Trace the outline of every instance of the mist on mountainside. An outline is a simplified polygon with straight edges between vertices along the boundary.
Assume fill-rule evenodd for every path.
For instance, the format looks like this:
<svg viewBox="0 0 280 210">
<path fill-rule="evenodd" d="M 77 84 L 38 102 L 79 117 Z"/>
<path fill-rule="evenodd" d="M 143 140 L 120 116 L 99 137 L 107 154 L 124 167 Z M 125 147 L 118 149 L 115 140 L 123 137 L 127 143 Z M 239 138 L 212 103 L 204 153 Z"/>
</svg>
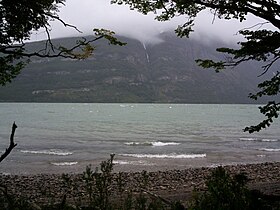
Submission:
<svg viewBox="0 0 280 210">
<path fill-rule="evenodd" d="M 168 103 L 259 103 L 248 98 L 248 93 L 257 91 L 257 84 L 273 74 L 272 70 L 263 77 L 257 77 L 262 71 L 259 63 L 247 62 L 233 69 L 228 69 L 216 74 L 214 70 L 201 68 L 194 62 L 197 58 L 218 60 L 223 59 L 223 55 L 216 53 L 215 48 L 225 46 L 224 42 L 214 41 L 206 43 L 193 39 L 182 39 L 175 36 L 173 32 L 163 32 L 157 37 L 162 41 L 152 44 L 125 37 L 117 37 L 128 45 L 122 47 L 109 45 L 104 39 L 95 43 L 96 49 L 93 56 L 85 60 L 72 60 L 63 58 L 45 59 L 37 58 L 32 60 L 22 72 L 12 83 L 0 88 L 0 101 L 48 102 L 103 102 Z M 75 44 L 76 38 L 53 39 L 55 45 L 69 46 Z M 30 51 L 40 49 L 44 42 L 35 42 L 28 45 Z"/>
</svg>

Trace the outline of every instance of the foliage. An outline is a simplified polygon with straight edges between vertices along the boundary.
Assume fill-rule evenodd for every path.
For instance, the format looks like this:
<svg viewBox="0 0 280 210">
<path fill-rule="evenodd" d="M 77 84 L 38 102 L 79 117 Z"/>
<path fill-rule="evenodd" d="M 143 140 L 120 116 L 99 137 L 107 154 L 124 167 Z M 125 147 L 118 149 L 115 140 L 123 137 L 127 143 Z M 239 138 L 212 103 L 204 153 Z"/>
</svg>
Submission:
<svg viewBox="0 0 280 210">
<path fill-rule="evenodd" d="M 280 110 L 280 103 L 276 103 L 275 101 L 269 101 L 265 106 L 259 107 L 261 113 L 265 115 L 267 118 L 255 126 L 246 127 L 244 130 L 249 132 L 250 133 L 254 132 L 255 131 L 259 131 L 263 128 L 269 127 L 272 122 L 273 122 L 273 118 L 278 118 Z M 278 92 L 280 92 L 280 73 L 278 72 L 269 80 L 259 84 L 258 87 L 262 90 L 255 94 L 250 94 L 250 98 L 257 100 L 259 97 L 266 96 L 277 95 Z"/>
<path fill-rule="evenodd" d="M 193 30 L 195 19 L 200 12 L 204 10 L 210 10 L 213 15 L 213 22 L 217 16 L 217 18 L 228 20 L 231 19 L 236 19 L 241 22 L 245 20 L 249 14 L 265 20 L 265 22 L 259 23 L 248 29 L 239 30 L 239 34 L 245 38 L 245 41 L 237 43 L 241 46 L 239 49 L 219 48 L 216 50 L 227 55 L 225 60 L 221 61 L 206 60 L 198 59 L 197 61 L 199 65 L 205 68 L 213 68 L 218 72 L 227 67 L 234 67 L 243 62 L 252 60 L 262 62 L 263 74 L 267 72 L 273 65 L 276 65 L 280 58 L 280 6 L 278 0 L 267 0 L 263 1 L 255 0 L 248 1 L 240 0 L 193 0 L 189 1 L 185 0 L 172 0 L 168 1 L 158 0 L 149 0 L 145 1 L 137 0 L 112 0 L 111 3 L 124 4 L 128 4 L 131 9 L 135 9 L 145 14 L 152 12 L 158 14 L 156 18 L 161 21 L 166 21 L 178 16 L 182 15 L 187 17 L 186 22 L 179 26 L 176 30 L 177 35 L 181 37 L 188 37 Z M 274 105 L 268 104 L 265 107 L 261 108 L 261 112 L 268 118 L 256 126 L 251 126 L 250 129 L 246 128 L 244 130 L 251 133 L 262 129 L 270 125 L 272 119 L 279 115 L 279 103 Z M 271 80 L 267 81 L 267 85 L 272 89 L 277 89 L 277 91 L 270 95 L 276 95 L 279 93 L 279 83 L 274 83 L 272 80 L 276 78 L 274 76 Z M 271 24 L 274 28 L 274 30 L 262 29 L 265 24 Z M 263 89 L 263 92 L 268 95 L 267 89 Z M 279 76 L 275 79 L 279 80 Z M 266 112 L 262 110 L 266 108 Z"/>
<path fill-rule="evenodd" d="M 42 27 L 44 27 L 48 33 L 49 29 L 48 28 L 49 25 L 48 22 L 51 18 L 58 19 L 57 14 L 58 9 L 59 5 L 63 4 L 64 0 L 49 1 L 49 0 L 30 1 L 6 0 L 2 0 L 0 3 L 0 15 L 1 19 L 0 26 L 1 31 L 0 38 L 0 54 L 1 52 L 0 63 L 1 68 L 0 71 L 0 84 L 3 85 L 7 82 L 10 82 L 15 76 L 19 74 L 20 70 L 24 65 L 24 61 L 17 61 L 21 58 L 24 51 L 24 46 L 23 41 L 29 39 L 31 34 L 32 30 L 38 30 Z"/>
<path fill-rule="evenodd" d="M 239 174 L 232 176 L 222 167 L 217 167 L 212 173 L 210 177 L 206 180 L 207 191 L 201 194 L 197 193 L 194 197 L 194 199 L 191 204 L 190 207 L 191 210 L 205 210 L 203 209 L 212 210 L 241 210 L 239 209 L 247 210 L 251 209 L 258 210 L 265 209 L 263 204 L 260 199 L 255 199 L 250 192 L 246 186 L 248 180 L 245 174 Z"/>
<path fill-rule="evenodd" d="M 0 3 L 0 31 L 1 29 L 0 38 L 0 85 L 4 85 L 8 82 L 10 82 L 19 74 L 21 70 L 28 62 L 30 57 L 34 57 L 35 56 L 43 58 L 61 57 L 75 59 L 84 59 L 90 56 L 95 48 L 90 45 L 93 42 L 103 38 L 107 39 L 111 44 L 120 45 L 124 45 L 124 43 L 120 42 L 114 37 L 113 38 L 114 33 L 104 29 L 94 29 L 95 37 L 91 40 L 87 40 L 83 38 L 77 41 L 75 46 L 68 48 L 61 46 L 54 46 L 51 40 L 50 32 L 51 30 L 50 21 L 58 21 L 66 27 L 70 27 L 80 32 L 76 27 L 65 22 L 58 17 L 59 7 L 64 6 L 65 0 L 2 0 Z M 35 52 L 28 52 L 25 47 L 25 42 L 30 39 L 31 33 L 38 30 L 43 28 L 48 38 L 45 43 L 45 47 Z"/>
<path fill-rule="evenodd" d="M 109 200 L 110 194 L 111 193 L 110 189 L 112 182 L 112 178 L 113 162 L 114 154 L 112 154 L 109 160 L 105 161 L 103 161 L 100 165 L 100 169 L 101 173 L 100 174 L 97 167 L 94 173 L 89 165 L 86 167 L 86 171 L 83 174 L 83 178 L 86 184 L 86 189 L 88 193 L 90 202 L 90 206 L 94 207 L 94 209 L 98 209 L 107 210 L 112 209 L 112 206 Z"/>
</svg>

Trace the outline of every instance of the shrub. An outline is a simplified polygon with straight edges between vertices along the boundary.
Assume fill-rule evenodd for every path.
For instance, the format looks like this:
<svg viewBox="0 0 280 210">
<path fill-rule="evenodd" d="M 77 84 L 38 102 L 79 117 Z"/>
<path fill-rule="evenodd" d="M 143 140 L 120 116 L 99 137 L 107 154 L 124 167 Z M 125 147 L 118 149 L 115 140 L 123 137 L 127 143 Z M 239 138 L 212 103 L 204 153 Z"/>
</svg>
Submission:
<svg viewBox="0 0 280 210">
<path fill-rule="evenodd" d="M 222 167 L 217 167 L 212 173 L 206 182 L 207 189 L 204 193 L 200 193 L 196 192 L 193 200 L 190 206 L 191 210 L 244 210 L 248 210 L 252 209 L 257 210 L 264 210 L 261 200 L 257 199 L 253 197 L 251 191 L 247 188 L 246 184 L 248 180 L 245 174 L 239 174 L 232 176 Z"/>
</svg>

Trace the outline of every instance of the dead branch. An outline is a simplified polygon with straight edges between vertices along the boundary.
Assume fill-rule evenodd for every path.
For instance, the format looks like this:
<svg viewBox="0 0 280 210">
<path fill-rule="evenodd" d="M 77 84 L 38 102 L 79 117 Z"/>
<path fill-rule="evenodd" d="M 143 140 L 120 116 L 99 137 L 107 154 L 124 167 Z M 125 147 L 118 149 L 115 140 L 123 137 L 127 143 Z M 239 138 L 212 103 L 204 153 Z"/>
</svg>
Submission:
<svg viewBox="0 0 280 210">
<path fill-rule="evenodd" d="M 12 126 L 12 131 L 10 137 L 10 144 L 8 148 L 6 150 L 1 156 L 0 158 L 0 162 L 2 162 L 10 153 L 17 145 L 14 141 L 14 136 L 17 126 L 15 123 L 15 121 Z"/>
<path fill-rule="evenodd" d="M 155 198 L 158 199 L 167 204 L 170 205 L 173 203 L 168 200 L 158 195 L 146 190 L 142 188 L 141 189 L 142 191 Z"/>
</svg>

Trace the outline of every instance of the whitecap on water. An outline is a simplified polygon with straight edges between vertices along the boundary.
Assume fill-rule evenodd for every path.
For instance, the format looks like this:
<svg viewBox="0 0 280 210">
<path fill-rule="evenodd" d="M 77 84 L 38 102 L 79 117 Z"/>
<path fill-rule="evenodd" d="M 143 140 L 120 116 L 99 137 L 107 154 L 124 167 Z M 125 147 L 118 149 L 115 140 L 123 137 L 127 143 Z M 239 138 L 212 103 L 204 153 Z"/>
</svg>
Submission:
<svg viewBox="0 0 280 210">
<path fill-rule="evenodd" d="M 113 164 L 122 165 L 147 165 L 145 166 L 155 165 L 146 161 L 131 161 L 119 160 L 115 160 L 114 159 Z"/>
<path fill-rule="evenodd" d="M 125 145 L 132 146 L 152 146 L 156 147 L 167 146 L 173 146 L 180 145 L 180 143 L 176 142 L 162 142 L 158 141 L 152 142 L 145 141 L 147 142 L 128 142 L 124 143 Z"/>
<path fill-rule="evenodd" d="M 152 142 L 152 146 L 171 146 L 180 145 L 180 143 L 174 142 Z"/>
<path fill-rule="evenodd" d="M 78 164 L 78 162 L 53 162 L 50 164 L 57 166 L 70 166 Z"/>
<path fill-rule="evenodd" d="M 118 105 L 122 108 L 128 108 L 126 107 L 134 108 L 134 105 L 124 104 L 123 104 Z"/>
<path fill-rule="evenodd" d="M 260 151 L 273 152 L 280 152 L 280 148 L 263 148 L 259 149 Z"/>
<path fill-rule="evenodd" d="M 132 157 L 139 158 L 149 158 L 166 159 L 188 159 L 201 158 L 205 158 L 206 156 L 206 154 L 120 154 L 120 156 Z"/>
<path fill-rule="evenodd" d="M 48 150 L 21 150 L 20 152 L 24 153 L 33 154 L 37 154 L 50 155 L 65 156 L 71 155 L 74 153 L 70 152 L 56 149 L 52 149 Z"/>
<path fill-rule="evenodd" d="M 243 137 L 238 139 L 241 141 L 252 141 L 267 142 L 276 142 L 280 140 L 277 139 L 265 139 L 267 138 L 263 139 L 259 139 L 250 137 L 246 138 L 247 137 Z"/>
<path fill-rule="evenodd" d="M 238 139 L 241 141 L 257 141 L 258 139 L 257 138 L 247 137 L 249 138 L 244 137 L 243 139 L 243 137 Z"/>
<path fill-rule="evenodd" d="M 276 139 L 263 139 L 260 141 L 267 142 L 278 142 L 280 140 Z"/>
<path fill-rule="evenodd" d="M 266 157 L 266 155 L 260 154 L 261 155 L 257 155 L 257 157 L 264 158 L 262 157 Z"/>
<path fill-rule="evenodd" d="M 3 172 L 1 173 L 0 174 L 3 176 L 10 176 L 12 174 L 7 172 Z"/>
<path fill-rule="evenodd" d="M 128 107 L 128 105 L 122 104 L 118 105 L 123 108 Z"/>
</svg>

